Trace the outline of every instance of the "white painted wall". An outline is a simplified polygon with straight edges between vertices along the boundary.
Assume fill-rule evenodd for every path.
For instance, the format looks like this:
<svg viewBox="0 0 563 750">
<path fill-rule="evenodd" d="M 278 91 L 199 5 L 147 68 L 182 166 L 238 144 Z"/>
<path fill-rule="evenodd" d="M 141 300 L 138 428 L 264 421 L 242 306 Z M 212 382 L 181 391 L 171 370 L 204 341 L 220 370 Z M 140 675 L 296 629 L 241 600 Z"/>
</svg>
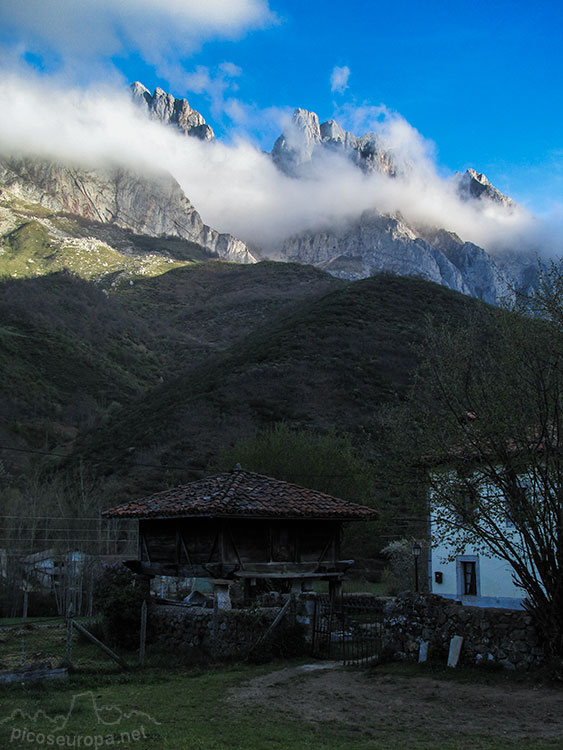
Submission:
<svg viewBox="0 0 563 750">
<path fill-rule="evenodd" d="M 448 598 L 458 600 L 467 605 L 474 606 L 522 609 L 522 601 L 525 595 L 523 590 L 515 585 L 512 579 L 512 568 L 504 561 L 495 557 L 487 557 L 467 544 L 462 554 L 455 554 L 455 559 L 449 560 L 453 550 L 442 543 L 432 548 L 430 559 L 430 568 L 429 573 L 432 593 Z M 477 591 L 477 596 L 464 595 L 462 586 L 460 561 L 476 561 Z M 436 572 L 442 572 L 442 584 L 436 582 Z"/>
</svg>

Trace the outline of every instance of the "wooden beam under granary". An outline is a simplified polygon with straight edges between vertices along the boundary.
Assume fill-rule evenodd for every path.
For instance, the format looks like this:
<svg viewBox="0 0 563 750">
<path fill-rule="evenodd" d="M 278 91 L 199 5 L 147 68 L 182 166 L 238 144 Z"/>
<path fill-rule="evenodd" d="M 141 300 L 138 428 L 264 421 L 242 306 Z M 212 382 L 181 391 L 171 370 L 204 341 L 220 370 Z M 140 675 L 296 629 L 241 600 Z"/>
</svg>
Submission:
<svg viewBox="0 0 563 750">
<path fill-rule="evenodd" d="M 232 471 L 155 494 L 147 498 L 108 509 L 102 515 L 107 518 L 139 519 L 139 551 L 137 560 L 128 562 L 129 567 L 137 573 L 153 576 L 205 577 L 216 579 L 310 579 L 339 580 L 352 561 L 340 561 L 340 543 L 344 521 L 375 520 L 378 514 L 373 509 L 269 477 L 236 468 Z"/>
</svg>

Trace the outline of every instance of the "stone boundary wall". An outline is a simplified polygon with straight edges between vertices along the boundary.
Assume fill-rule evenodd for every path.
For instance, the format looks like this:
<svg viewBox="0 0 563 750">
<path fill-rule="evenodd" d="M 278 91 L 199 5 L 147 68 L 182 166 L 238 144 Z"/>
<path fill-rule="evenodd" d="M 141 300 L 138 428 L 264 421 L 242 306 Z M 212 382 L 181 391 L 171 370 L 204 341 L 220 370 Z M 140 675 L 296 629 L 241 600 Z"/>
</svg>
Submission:
<svg viewBox="0 0 563 750">
<path fill-rule="evenodd" d="M 266 631 L 276 617 L 287 600 L 287 595 L 265 597 L 266 603 L 274 606 L 253 607 L 248 609 L 220 609 L 153 604 L 149 610 L 148 622 L 151 638 L 157 646 L 167 651 L 199 649 L 210 654 L 227 656 L 241 654 L 251 648 Z M 298 623 L 304 627 L 306 640 L 311 641 L 314 621 L 315 600 L 320 596 L 310 591 L 293 596 L 292 604 L 284 617 L 283 624 Z M 389 599 L 367 594 L 348 594 L 346 598 L 350 603 L 354 598 L 369 603 L 382 613 Z M 326 594 L 320 597 L 326 600 Z"/>
<path fill-rule="evenodd" d="M 148 624 L 151 638 L 156 646 L 171 652 L 180 651 L 184 652 L 196 649 L 209 654 L 225 656 L 234 656 L 250 649 L 266 631 L 279 612 L 279 607 L 273 608 L 217 610 L 200 607 L 189 607 L 169 605 L 152 605 L 149 611 Z"/>
<path fill-rule="evenodd" d="M 472 607 L 464 606 L 435 595 L 408 594 L 401 595 L 386 605 L 384 615 L 384 646 L 395 658 L 410 659 L 418 658 L 420 642 L 425 641 L 429 642 L 428 653 L 430 659 L 438 658 L 446 662 L 451 638 L 456 634 L 464 639 L 459 663 L 474 664 L 486 663 L 499 665 L 511 669 L 524 669 L 541 663 L 544 659 L 544 653 L 530 615 L 526 611 Z"/>
</svg>

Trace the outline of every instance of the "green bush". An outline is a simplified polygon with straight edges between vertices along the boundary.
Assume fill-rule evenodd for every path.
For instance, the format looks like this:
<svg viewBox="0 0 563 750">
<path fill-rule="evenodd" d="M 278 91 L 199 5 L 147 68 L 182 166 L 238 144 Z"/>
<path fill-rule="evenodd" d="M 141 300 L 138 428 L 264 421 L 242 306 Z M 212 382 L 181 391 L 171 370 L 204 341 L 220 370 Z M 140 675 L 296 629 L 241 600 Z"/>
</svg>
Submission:
<svg viewBox="0 0 563 750">
<path fill-rule="evenodd" d="M 102 623 L 104 638 L 111 643 L 127 649 L 137 648 L 139 643 L 141 612 L 142 602 L 148 599 L 148 594 L 140 584 L 139 580 L 121 563 L 105 566 L 103 572 L 96 582 L 94 593 L 94 600 L 96 608 L 102 616 Z"/>
</svg>

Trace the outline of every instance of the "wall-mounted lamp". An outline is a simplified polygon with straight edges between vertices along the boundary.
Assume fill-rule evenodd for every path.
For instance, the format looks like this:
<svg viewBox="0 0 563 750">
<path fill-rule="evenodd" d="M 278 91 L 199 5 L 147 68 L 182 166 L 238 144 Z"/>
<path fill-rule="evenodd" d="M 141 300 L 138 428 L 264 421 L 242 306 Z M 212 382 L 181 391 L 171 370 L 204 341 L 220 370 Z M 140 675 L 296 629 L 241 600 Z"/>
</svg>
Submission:
<svg viewBox="0 0 563 750">
<path fill-rule="evenodd" d="M 422 551 L 422 547 L 416 540 L 412 546 L 412 553 L 414 558 L 415 574 L 415 592 L 419 592 L 418 567 L 418 559 Z"/>
</svg>

